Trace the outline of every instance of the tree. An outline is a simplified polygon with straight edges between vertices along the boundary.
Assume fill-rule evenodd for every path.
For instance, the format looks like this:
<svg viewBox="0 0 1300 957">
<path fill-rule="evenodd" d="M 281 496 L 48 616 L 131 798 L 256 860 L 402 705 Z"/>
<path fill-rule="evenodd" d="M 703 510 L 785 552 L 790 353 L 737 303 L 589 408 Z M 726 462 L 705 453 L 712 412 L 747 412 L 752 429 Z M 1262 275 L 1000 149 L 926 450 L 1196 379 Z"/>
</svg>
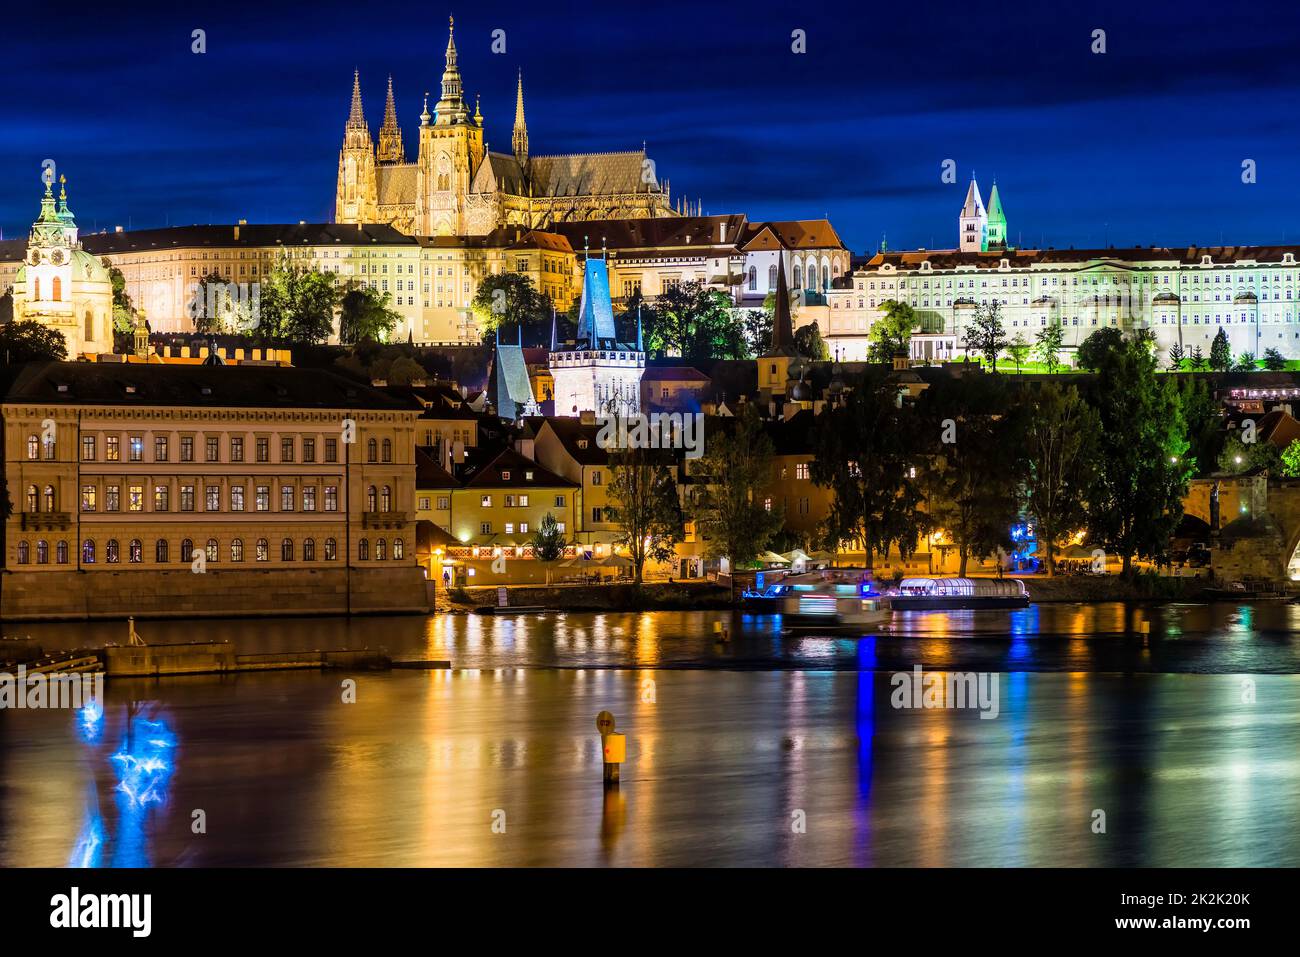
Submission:
<svg viewBox="0 0 1300 957">
<path fill-rule="evenodd" d="M 1282 371 L 1286 369 L 1287 365 L 1287 361 L 1277 348 L 1267 348 L 1264 354 L 1264 362 L 1265 368 L 1269 371 Z"/>
<path fill-rule="evenodd" d="M 397 356 L 389 366 L 383 378 L 392 386 L 409 386 L 413 381 L 428 379 L 428 373 L 422 365 L 408 356 Z"/>
<path fill-rule="evenodd" d="M 0 328 L 0 357 L 8 364 L 48 360 L 64 361 L 68 357 L 66 339 L 62 333 L 31 319 L 11 321 Z"/>
<path fill-rule="evenodd" d="M 1123 333 L 1117 327 L 1103 327 L 1088 336 L 1078 345 L 1077 360 L 1079 366 L 1084 369 L 1096 371 L 1105 357 L 1115 350 L 1121 347 L 1124 341 Z"/>
<path fill-rule="evenodd" d="M 746 311 L 741 323 L 745 347 L 750 357 L 757 357 L 763 355 L 770 347 L 773 329 L 773 316 L 769 311 L 762 309 L 751 309 Z"/>
<path fill-rule="evenodd" d="M 486 341 L 503 325 L 523 329 L 531 343 L 544 341 L 548 346 L 550 339 L 551 305 L 549 298 L 537 291 L 529 277 L 519 273 L 508 272 L 484 277 L 480 283 L 471 304 L 471 308 Z"/>
<path fill-rule="evenodd" d="M 1180 371 L 1186 355 L 1183 346 L 1177 343 L 1169 349 L 1168 355 L 1170 371 Z"/>
<path fill-rule="evenodd" d="M 196 333 L 206 335 L 225 333 L 247 333 L 257 325 L 257 312 L 260 306 L 260 300 L 255 304 L 248 284 L 235 284 L 213 271 L 192 287 L 190 300 L 187 306 Z M 131 327 L 123 331 L 129 332 L 135 327 L 133 322 Z"/>
<path fill-rule="evenodd" d="M 981 560 L 1011 546 L 1010 529 L 1020 513 L 1023 440 L 1020 415 L 1012 413 L 1002 379 L 990 376 L 964 376 L 927 389 L 923 399 L 930 421 L 922 433 L 941 437 L 932 447 L 923 475 L 928 500 L 926 512 L 932 525 L 943 528 L 957 548 L 960 561 L 959 575 L 965 576 L 969 557 Z"/>
<path fill-rule="evenodd" d="M 1027 405 L 1026 449 L 1027 467 L 1025 483 L 1028 510 L 1036 522 L 1037 540 L 1043 548 L 1047 575 L 1055 575 L 1055 546 L 1068 532 L 1082 525 L 1086 517 L 1084 494 L 1090 482 L 1099 425 L 1097 416 L 1072 385 L 1064 389 L 1055 382 L 1048 382 L 1038 390 L 1021 394 L 1021 401 Z"/>
<path fill-rule="evenodd" d="M 825 341 L 820 334 L 818 323 L 814 321 L 808 325 L 801 327 L 795 331 L 794 344 L 795 350 L 801 355 L 814 360 L 825 360 L 830 359 L 830 351 Z"/>
<path fill-rule="evenodd" d="M 552 565 L 563 556 L 567 544 L 564 532 L 560 530 L 559 525 L 552 513 L 548 512 L 540 522 L 531 539 L 534 558 L 544 563 L 546 570 L 546 584 L 551 584 Z"/>
<path fill-rule="evenodd" d="M 401 315 L 390 307 L 390 295 L 373 287 L 359 287 L 352 284 L 342 295 L 340 305 L 339 340 L 344 344 L 352 344 L 367 339 L 377 342 L 384 342 L 401 320 Z"/>
<path fill-rule="evenodd" d="M 694 493 L 689 511 L 705 544 L 707 557 L 726 557 L 733 572 L 733 593 L 735 570 L 754 561 L 783 524 L 782 510 L 768 511 L 758 497 L 758 491 L 769 482 L 774 451 L 772 441 L 764 431 L 753 403 L 744 405 L 741 414 L 729 422 L 733 427 L 726 432 L 720 427 L 705 435 L 706 452 L 689 467 Z"/>
<path fill-rule="evenodd" d="M 1280 455 L 1281 469 L 1283 475 L 1290 478 L 1300 477 L 1300 439 L 1293 439 Z"/>
<path fill-rule="evenodd" d="M 1273 472 L 1282 472 L 1284 464 L 1278 448 L 1269 441 L 1242 442 L 1237 429 L 1229 431 L 1217 460 L 1218 471 L 1230 475 L 1242 475 L 1260 468 Z"/>
<path fill-rule="evenodd" d="M 261 284 L 259 310 L 253 332 L 262 341 L 284 341 L 313 344 L 325 341 L 333 332 L 334 310 L 339 297 L 334 274 L 307 268 L 291 260 L 285 252 Z"/>
<path fill-rule="evenodd" d="M 1155 357 L 1144 342 L 1120 340 L 1114 347 L 1096 356 L 1096 374 L 1089 403 L 1098 411 L 1100 426 L 1095 463 L 1087 492 L 1088 528 L 1093 540 L 1122 556 L 1123 574 L 1131 574 L 1133 557 L 1161 559 L 1166 555 L 1170 536 L 1182 515 L 1182 499 L 1195 464 L 1187 460 L 1186 426 L 1174 378 L 1157 376 Z"/>
<path fill-rule="evenodd" d="M 610 482 L 606 489 L 610 520 L 620 527 L 615 543 L 626 547 L 633 565 L 634 582 L 638 587 L 642 582 L 644 566 L 647 561 L 666 562 L 673 558 L 675 544 L 682 539 L 683 518 L 670 456 L 659 450 L 635 447 L 610 453 Z"/>
<path fill-rule="evenodd" d="M 1232 364 L 1232 356 L 1230 344 L 1225 330 L 1221 326 L 1212 341 L 1209 360 L 1210 367 L 1216 371 L 1224 372 L 1228 371 Z"/>
<path fill-rule="evenodd" d="M 1215 462 L 1224 440 L 1222 407 L 1203 377 L 1177 377 L 1178 396 L 1187 430 L 1188 447 L 1187 464 L 1197 466 L 1198 472 L 1203 472 Z"/>
<path fill-rule="evenodd" d="M 1233 370 L 1243 372 L 1256 371 L 1258 367 L 1255 355 L 1250 352 L 1243 352 L 1238 358 Z"/>
<path fill-rule="evenodd" d="M 1191 366 L 1194 371 L 1203 371 L 1207 364 L 1202 352 L 1201 346 L 1198 343 L 1193 349 L 1191 355 Z"/>
<path fill-rule="evenodd" d="M 736 359 L 745 357 L 746 348 L 741 325 L 732 318 L 732 302 L 725 293 L 707 287 L 696 281 L 690 281 L 671 288 L 656 299 L 654 313 L 648 324 L 643 321 L 645 344 L 648 352 L 657 357 L 677 356 L 690 361 L 704 361 L 712 359 Z"/>
<path fill-rule="evenodd" d="M 1031 351 L 1031 346 L 1026 342 L 1021 333 L 1017 333 L 1007 349 L 1008 353 L 1015 365 L 1017 374 L 1019 374 L 1021 365 L 1028 359 Z"/>
<path fill-rule="evenodd" d="M 0 297 L 0 324 L 5 324 L 13 320 L 14 314 L 13 304 L 14 300 L 12 288 L 7 288 Z"/>
<path fill-rule="evenodd" d="M 1048 374 L 1055 374 L 1060 368 L 1059 356 L 1063 348 L 1063 329 L 1059 322 L 1053 322 L 1039 330 L 1035 338 L 1034 357 L 1044 365 Z"/>
<path fill-rule="evenodd" d="M 883 315 L 872 323 L 869 333 L 868 361 L 878 363 L 890 364 L 896 356 L 909 354 L 910 338 L 918 323 L 914 309 L 908 304 L 895 300 L 887 300 L 882 305 Z"/>
<path fill-rule="evenodd" d="M 1001 316 L 999 303 L 995 301 L 989 305 L 977 307 L 970 324 L 963 333 L 963 346 L 968 350 L 972 350 L 996 371 L 996 363 L 998 356 L 1009 344 Z"/>
<path fill-rule="evenodd" d="M 912 474 L 922 455 L 920 417 L 913 405 L 899 404 L 897 388 L 881 371 L 873 370 L 861 378 L 841 405 L 824 410 L 817 418 L 814 430 L 811 477 L 818 485 L 832 489 L 833 498 L 824 529 L 825 538 L 834 543 L 858 542 L 864 550 L 867 568 L 872 567 L 875 554 L 887 555 L 890 546 L 896 544 L 904 557 L 915 552 L 920 535 L 929 524 L 920 509 L 924 489 Z"/>
</svg>

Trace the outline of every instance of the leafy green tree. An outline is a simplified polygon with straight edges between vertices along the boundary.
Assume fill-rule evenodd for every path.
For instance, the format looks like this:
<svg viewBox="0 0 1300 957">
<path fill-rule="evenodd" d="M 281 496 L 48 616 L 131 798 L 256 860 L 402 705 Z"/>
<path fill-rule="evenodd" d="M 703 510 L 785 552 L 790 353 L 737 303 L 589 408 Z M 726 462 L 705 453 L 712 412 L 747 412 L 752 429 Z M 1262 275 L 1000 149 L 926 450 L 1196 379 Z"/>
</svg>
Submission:
<svg viewBox="0 0 1300 957">
<path fill-rule="evenodd" d="M 610 480 L 607 490 L 610 520 L 620 527 L 615 543 L 626 547 L 633 566 L 634 583 L 639 586 L 642 582 L 646 561 L 666 562 L 673 558 L 675 545 L 683 536 L 683 516 L 670 456 L 659 450 L 636 447 L 610 453 Z"/>
<path fill-rule="evenodd" d="M 742 326 L 745 348 L 750 357 L 757 357 L 762 355 L 770 348 L 773 328 L 773 317 L 771 313 L 762 309 L 751 309 L 746 311 L 742 321 Z"/>
<path fill-rule="evenodd" d="M 527 340 L 533 343 L 544 341 L 549 346 L 551 315 L 551 304 L 549 298 L 538 291 L 527 275 L 508 272 L 483 278 L 470 305 L 486 342 L 502 325 L 523 329 Z"/>
<path fill-rule="evenodd" d="M 339 295 L 333 273 L 307 268 L 284 254 L 261 284 L 259 305 L 260 311 L 253 333 L 261 341 L 284 341 L 308 344 L 322 343 L 333 333 L 335 308 Z"/>
<path fill-rule="evenodd" d="M 754 405 L 749 402 L 725 432 L 721 427 L 706 433 L 704 454 L 688 466 L 694 493 L 688 509 L 705 544 L 707 557 L 728 559 L 733 573 L 757 559 L 783 524 L 782 510 L 768 511 L 758 497 L 758 491 L 769 482 L 774 451 L 772 442 L 765 432 Z"/>
<path fill-rule="evenodd" d="M 920 508 L 923 497 L 923 484 L 912 476 L 924 453 L 920 413 L 910 404 L 899 404 L 897 387 L 878 369 L 864 375 L 839 406 L 826 409 L 815 419 L 811 479 L 834 493 L 824 530 L 826 539 L 834 543 L 859 543 L 865 552 L 867 567 L 872 567 L 875 554 L 886 555 L 893 544 L 905 558 L 915 552 L 919 538 L 929 523 Z"/>
<path fill-rule="evenodd" d="M 16 364 L 35 361 L 52 360 L 62 361 L 68 358 L 66 340 L 63 333 L 30 319 L 12 321 L 0 327 L 0 356 L 6 364 Z"/>
<path fill-rule="evenodd" d="M 1039 330 L 1035 337 L 1033 356 L 1045 367 L 1048 374 L 1054 374 L 1061 368 L 1060 355 L 1063 349 L 1063 329 L 1059 322 L 1053 322 Z"/>
<path fill-rule="evenodd" d="M 1198 343 L 1193 349 L 1191 353 L 1190 360 L 1191 368 L 1195 371 L 1204 371 L 1207 367 L 1207 362 L 1203 355 L 1201 347 Z"/>
<path fill-rule="evenodd" d="M 253 287 L 246 283 L 236 284 L 213 271 L 191 286 L 187 308 L 196 333 L 203 335 L 226 333 L 244 334 L 253 330 L 257 324 L 257 313 L 260 307 L 260 295 L 254 299 Z"/>
<path fill-rule="evenodd" d="M 1168 350 L 1169 371 L 1179 371 L 1182 367 L 1186 355 L 1183 346 L 1179 343 L 1177 343 Z"/>
<path fill-rule="evenodd" d="M 390 385 L 401 386 L 410 385 L 413 381 L 427 379 L 429 375 L 422 365 L 408 356 L 399 356 L 392 361 L 383 377 Z"/>
<path fill-rule="evenodd" d="M 711 359 L 736 359 L 745 357 L 746 348 L 741 325 L 732 318 L 732 302 L 724 292 L 708 288 L 697 281 L 690 281 L 671 288 L 657 298 L 652 323 L 645 327 L 645 344 L 649 352 L 656 357 L 678 356 L 689 361 L 703 361 Z"/>
<path fill-rule="evenodd" d="M 820 333 L 818 323 L 816 321 L 801 327 L 795 331 L 794 343 L 795 349 L 799 354 L 814 360 L 827 360 L 831 358 L 829 348 Z"/>
<path fill-rule="evenodd" d="M 963 332 L 963 347 L 969 351 L 973 351 L 996 372 L 998 355 L 1009 345 L 1001 315 L 1000 304 L 995 301 L 990 304 L 977 307 L 970 324 Z"/>
<path fill-rule="evenodd" d="M 1224 440 L 1222 425 L 1222 409 L 1206 381 L 1199 377 L 1177 377 L 1179 400 L 1187 430 L 1188 443 L 1187 464 L 1195 466 L 1199 473 L 1212 468 Z"/>
<path fill-rule="evenodd" d="M 1218 472 L 1231 475 L 1241 475 L 1261 468 L 1277 474 L 1283 470 L 1283 460 L 1277 447 L 1270 442 L 1263 441 L 1243 442 L 1237 429 L 1232 429 L 1224 440 L 1222 450 L 1217 459 Z"/>
<path fill-rule="evenodd" d="M 1211 344 L 1209 362 L 1212 369 L 1216 371 L 1224 372 L 1229 370 L 1232 364 L 1232 356 L 1230 344 L 1225 330 L 1220 326 Z"/>
<path fill-rule="evenodd" d="M 401 315 L 390 307 L 391 297 L 387 292 L 381 293 L 377 288 L 352 285 L 343 292 L 340 302 L 339 338 L 341 343 L 349 345 L 367 339 L 383 343 L 401 320 Z"/>
<path fill-rule="evenodd" d="M 1286 369 L 1287 365 L 1287 361 L 1277 348 L 1269 348 L 1265 350 L 1263 361 L 1265 368 L 1269 371 L 1282 371 Z"/>
<path fill-rule="evenodd" d="M 1055 575 L 1055 551 L 1057 544 L 1072 530 L 1083 525 L 1086 518 L 1085 493 L 1090 483 L 1099 428 L 1099 419 L 1073 385 L 1063 389 L 1057 382 L 1048 382 L 1035 391 L 1022 393 L 1020 400 L 1027 407 L 1026 448 L 1027 468 L 1025 482 L 1028 510 L 1037 525 L 1036 537 L 1043 550 L 1048 577 Z"/>
<path fill-rule="evenodd" d="M 1103 327 L 1086 337 L 1077 349 L 1077 361 L 1080 368 L 1096 371 L 1105 357 L 1121 347 L 1124 341 L 1123 333 L 1117 327 Z"/>
<path fill-rule="evenodd" d="M 1017 333 L 1009 345 L 1007 351 L 1015 366 L 1017 374 L 1019 374 L 1021 366 L 1029 357 L 1031 350 L 1030 344 L 1023 338 L 1023 334 Z"/>
<path fill-rule="evenodd" d="M 1243 352 L 1238 358 L 1233 370 L 1243 372 L 1256 371 L 1258 367 L 1255 355 L 1250 352 Z"/>
<path fill-rule="evenodd" d="M 1121 556 L 1124 575 L 1131 575 L 1133 557 L 1160 559 L 1167 553 L 1169 538 L 1182 515 L 1182 498 L 1195 465 L 1187 461 L 1188 440 L 1179 396 L 1174 378 L 1157 376 L 1155 357 L 1145 342 L 1122 340 L 1095 357 L 1097 375 L 1092 384 L 1090 403 L 1098 412 L 1100 427 L 1095 464 L 1087 495 L 1089 531 L 1093 540 Z"/>
<path fill-rule="evenodd" d="M 910 338 L 918 323 L 914 309 L 908 304 L 895 300 L 887 300 L 882 305 L 883 315 L 872 323 L 869 333 L 868 362 L 891 364 L 894 357 L 909 354 Z"/>
<path fill-rule="evenodd" d="M 546 571 L 546 584 L 550 584 L 554 563 L 562 557 L 567 544 L 566 538 L 553 514 L 548 512 L 543 518 L 531 538 L 531 542 L 534 558 L 544 564 Z"/>
<path fill-rule="evenodd" d="M 1291 478 L 1300 477 L 1300 439 L 1294 439 L 1282 452 L 1280 457 L 1282 475 Z"/>
<path fill-rule="evenodd" d="M 925 390 L 923 401 L 932 424 L 924 433 L 940 436 L 925 466 L 924 481 L 928 495 L 927 514 L 934 526 L 943 528 L 956 547 L 960 561 L 959 575 L 966 575 L 968 558 L 983 559 L 1011 546 L 1010 531 L 1020 512 L 1023 468 L 1019 465 L 1024 453 L 1023 419 L 1010 405 L 1006 388 L 997 376 L 963 376 Z"/>
</svg>

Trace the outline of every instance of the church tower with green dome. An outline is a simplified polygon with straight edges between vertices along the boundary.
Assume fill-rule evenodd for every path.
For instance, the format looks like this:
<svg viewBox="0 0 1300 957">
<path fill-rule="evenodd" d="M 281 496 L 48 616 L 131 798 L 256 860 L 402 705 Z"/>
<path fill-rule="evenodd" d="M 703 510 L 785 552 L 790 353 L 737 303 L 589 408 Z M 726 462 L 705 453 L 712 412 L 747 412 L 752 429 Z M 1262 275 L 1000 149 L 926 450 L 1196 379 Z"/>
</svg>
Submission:
<svg viewBox="0 0 1300 957">
<path fill-rule="evenodd" d="M 1005 250 L 1007 246 L 1007 224 L 996 180 L 994 180 L 987 210 L 987 241 L 986 250 Z"/>
<path fill-rule="evenodd" d="M 67 203 L 66 179 L 61 177 L 58 198 L 53 193 L 53 172 L 47 169 L 40 214 L 32 226 L 24 265 L 16 274 L 14 284 L 14 319 L 36 321 L 61 333 L 66 341 L 68 358 L 112 352 L 112 287 L 109 271 L 97 258 L 82 249 L 74 216 Z"/>
</svg>

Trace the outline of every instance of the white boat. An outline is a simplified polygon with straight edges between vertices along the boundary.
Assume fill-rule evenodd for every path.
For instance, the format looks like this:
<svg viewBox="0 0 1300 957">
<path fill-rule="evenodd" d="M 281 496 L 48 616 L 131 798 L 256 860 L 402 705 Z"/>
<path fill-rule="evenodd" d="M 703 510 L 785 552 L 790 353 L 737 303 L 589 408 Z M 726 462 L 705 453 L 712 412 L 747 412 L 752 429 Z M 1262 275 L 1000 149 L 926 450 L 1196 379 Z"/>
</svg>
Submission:
<svg viewBox="0 0 1300 957">
<path fill-rule="evenodd" d="M 780 585 L 789 587 L 781 597 L 780 612 L 785 626 L 792 630 L 852 629 L 857 630 L 877 628 L 889 619 L 890 612 L 888 599 L 877 592 L 868 570 L 857 568 L 829 568 L 783 578 Z"/>
<path fill-rule="evenodd" d="M 888 593 L 891 607 L 895 610 L 975 609 L 988 608 L 1021 608 L 1029 606 L 1030 600 L 1022 580 L 1015 578 L 990 579 L 955 578 L 905 578 Z"/>
</svg>

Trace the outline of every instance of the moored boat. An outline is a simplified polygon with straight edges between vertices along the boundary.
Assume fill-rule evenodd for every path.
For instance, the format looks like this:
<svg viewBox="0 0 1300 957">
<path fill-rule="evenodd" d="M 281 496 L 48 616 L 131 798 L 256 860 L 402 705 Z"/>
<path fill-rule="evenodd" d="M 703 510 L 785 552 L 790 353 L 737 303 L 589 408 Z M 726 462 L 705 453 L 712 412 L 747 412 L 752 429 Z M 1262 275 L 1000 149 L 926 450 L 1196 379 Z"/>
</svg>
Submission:
<svg viewBox="0 0 1300 957">
<path fill-rule="evenodd" d="M 887 592 L 892 610 L 941 610 L 1028 607 L 1030 600 L 1023 581 L 1017 578 L 992 579 L 952 578 L 905 578 Z"/>
<path fill-rule="evenodd" d="M 785 626 L 794 631 L 823 630 L 860 630 L 876 628 L 889 619 L 890 602 L 876 590 L 868 570 L 851 568 L 829 568 L 813 572 L 786 577 L 781 583 L 789 589 L 782 597 L 780 611 Z"/>
</svg>

